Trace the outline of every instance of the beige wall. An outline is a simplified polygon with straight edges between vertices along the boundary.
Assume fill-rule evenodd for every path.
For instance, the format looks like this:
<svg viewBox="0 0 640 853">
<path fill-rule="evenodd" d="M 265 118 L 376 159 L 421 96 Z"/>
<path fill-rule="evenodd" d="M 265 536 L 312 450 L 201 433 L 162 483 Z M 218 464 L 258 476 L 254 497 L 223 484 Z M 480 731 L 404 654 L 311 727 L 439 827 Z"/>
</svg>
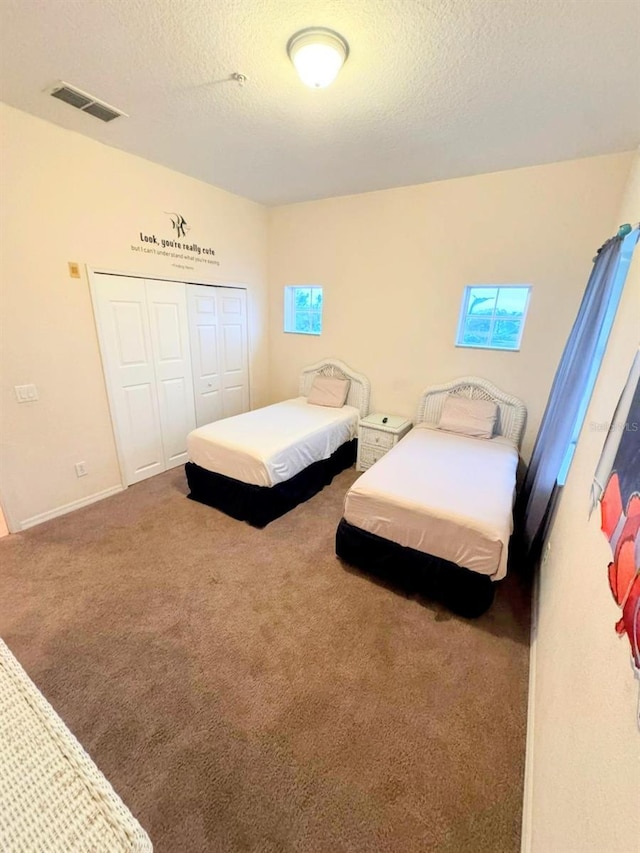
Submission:
<svg viewBox="0 0 640 853">
<path fill-rule="evenodd" d="M 594 425 L 610 422 L 640 340 L 640 249 L 636 250 L 617 317 L 549 541 L 550 550 L 539 577 L 539 613 L 532 654 L 528 760 L 523 849 L 535 853 L 627 853 L 638 850 L 640 835 L 640 734 L 636 723 L 639 683 L 632 675 L 628 640 L 615 635 L 614 625 L 620 615 L 608 587 L 607 566 L 611 558 L 610 548 L 599 528 L 599 509 L 589 518 L 590 487 L 606 435 Z M 640 154 L 636 158 L 625 199 L 608 230 L 612 234 L 620 223 L 640 220 Z"/>
<path fill-rule="evenodd" d="M 467 373 L 478 373 L 526 399 L 530 420 L 523 452 L 527 454 L 537 427 L 554 370 L 588 273 L 590 254 L 608 232 L 628 171 L 631 155 L 616 155 L 279 208 L 271 211 L 269 233 L 265 208 L 167 169 L 100 144 L 0 104 L 3 133 L 1 282 L 0 493 L 12 527 L 116 487 L 120 481 L 91 305 L 85 266 L 144 275 L 210 282 L 246 283 L 249 288 L 252 406 L 296 393 L 299 368 L 325 355 L 339 356 L 371 376 L 373 407 L 411 415 L 423 386 Z M 458 349 L 453 342 L 463 285 L 488 282 L 528 282 L 535 286 L 521 353 L 503 353 Z M 319 339 L 282 333 L 283 284 L 317 282 L 325 286 L 325 331 Z M 166 211 L 180 211 L 191 225 L 190 240 L 216 249 L 218 266 L 137 251 L 140 232 L 172 237 Z M 12 386 L 34 382 L 39 387 L 39 402 L 17 405 Z M 90 475 L 76 479 L 73 463 L 85 460 Z M 81 264 L 81 279 L 68 277 L 68 261 Z M 269 294 L 266 289 L 267 236 L 269 240 Z"/>
<path fill-rule="evenodd" d="M 179 280 L 235 282 L 248 285 L 252 405 L 262 405 L 268 397 L 266 255 L 266 212 L 263 207 L 157 165 L 103 145 L 0 104 L 3 145 L 0 196 L 2 204 L 1 289 L 0 490 L 10 523 L 14 528 L 29 519 L 114 488 L 120 481 L 85 266 Z M 165 211 L 181 212 L 191 227 L 189 241 L 215 248 L 218 265 L 131 250 L 131 245 L 141 246 L 139 232 L 172 238 L 172 225 Z M 40 401 L 17 405 L 13 385 L 36 383 Z M 76 461 L 86 461 L 89 476 L 78 479 L 73 468 Z M 67 262 L 81 264 L 81 279 L 69 278 Z"/>
<path fill-rule="evenodd" d="M 372 379 L 372 409 L 413 416 L 420 392 L 429 385 L 469 373 L 484 376 L 502 388 L 523 397 L 530 412 L 523 452 L 528 457 L 563 345 L 573 321 L 590 268 L 591 255 L 609 233 L 631 164 L 632 154 L 620 154 L 276 208 L 270 211 L 269 249 L 270 317 L 270 362 L 274 400 L 294 394 L 299 368 L 324 356 L 338 356 Z M 509 353 L 455 348 L 454 339 L 464 285 L 480 283 L 531 283 L 534 288 L 520 353 Z M 318 337 L 283 334 L 283 285 L 321 283 L 325 296 L 324 333 Z"/>
</svg>

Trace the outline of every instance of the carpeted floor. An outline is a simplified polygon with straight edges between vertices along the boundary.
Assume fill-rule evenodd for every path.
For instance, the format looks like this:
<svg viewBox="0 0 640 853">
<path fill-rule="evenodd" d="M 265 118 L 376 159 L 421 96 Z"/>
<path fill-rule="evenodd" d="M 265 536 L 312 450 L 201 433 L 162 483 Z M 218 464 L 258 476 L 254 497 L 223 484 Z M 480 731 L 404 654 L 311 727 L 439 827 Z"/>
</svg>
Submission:
<svg viewBox="0 0 640 853">
<path fill-rule="evenodd" d="M 110 499 L 0 541 L 0 634 L 147 830 L 158 853 L 272 851 L 494 853 L 519 852 L 528 669 L 529 599 L 525 584 L 514 575 L 501 586 L 492 610 L 478 621 L 467 622 L 430 603 L 407 598 L 343 566 L 334 555 L 333 540 L 345 491 L 356 476 L 352 468 L 316 497 L 261 531 L 187 499 L 183 471 L 178 469 L 143 482 Z"/>
</svg>

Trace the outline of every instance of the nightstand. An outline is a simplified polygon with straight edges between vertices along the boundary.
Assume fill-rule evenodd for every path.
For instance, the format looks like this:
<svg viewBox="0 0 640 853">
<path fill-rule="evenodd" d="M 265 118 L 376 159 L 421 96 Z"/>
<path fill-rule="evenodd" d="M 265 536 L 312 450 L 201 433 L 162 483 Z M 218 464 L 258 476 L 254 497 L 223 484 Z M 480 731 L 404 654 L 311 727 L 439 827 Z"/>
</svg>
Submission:
<svg viewBox="0 0 640 853">
<path fill-rule="evenodd" d="M 383 413 L 375 413 L 359 420 L 357 471 L 363 471 L 370 467 L 394 446 L 412 427 L 411 421 L 402 416 L 387 415 Z"/>
</svg>

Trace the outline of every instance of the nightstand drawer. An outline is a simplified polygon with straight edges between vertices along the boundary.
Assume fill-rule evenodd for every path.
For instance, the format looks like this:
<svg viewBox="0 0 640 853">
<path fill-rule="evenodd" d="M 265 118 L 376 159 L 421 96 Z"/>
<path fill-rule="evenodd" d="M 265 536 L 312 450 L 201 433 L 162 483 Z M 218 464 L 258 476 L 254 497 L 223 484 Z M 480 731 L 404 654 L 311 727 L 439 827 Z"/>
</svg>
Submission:
<svg viewBox="0 0 640 853">
<path fill-rule="evenodd" d="M 360 439 L 363 444 L 370 445 L 386 449 L 390 449 L 394 445 L 396 437 L 391 433 L 373 429 L 372 430 L 362 426 Z"/>
<path fill-rule="evenodd" d="M 367 445 L 363 445 L 360 449 L 358 461 L 359 470 L 365 470 L 370 467 L 386 454 L 388 448 L 380 448 Z"/>
</svg>

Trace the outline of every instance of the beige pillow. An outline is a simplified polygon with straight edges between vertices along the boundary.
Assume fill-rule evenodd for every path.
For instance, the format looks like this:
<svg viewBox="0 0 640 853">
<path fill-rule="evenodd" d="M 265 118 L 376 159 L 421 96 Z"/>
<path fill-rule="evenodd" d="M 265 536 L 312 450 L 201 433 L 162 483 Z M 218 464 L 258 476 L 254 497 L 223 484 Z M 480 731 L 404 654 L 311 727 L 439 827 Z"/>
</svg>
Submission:
<svg viewBox="0 0 640 853">
<path fill-rule="evenodd" d="M 488 439 L 492 437 L 498 414 L 498 407 L 496 403 L 488 400 L 470 399 L 456 396 L 448 395 L 444 402 L 438 428 L 449 431 L 475 437 Z"/>
<path fill-rule="evenodd" d="M 348 393 L 351 380 L 332 377 L 316 376 L 313 381 L 307 402 L 311 404 L 334 407 L 342 407 L 346 400 Z"/>
</svg>

